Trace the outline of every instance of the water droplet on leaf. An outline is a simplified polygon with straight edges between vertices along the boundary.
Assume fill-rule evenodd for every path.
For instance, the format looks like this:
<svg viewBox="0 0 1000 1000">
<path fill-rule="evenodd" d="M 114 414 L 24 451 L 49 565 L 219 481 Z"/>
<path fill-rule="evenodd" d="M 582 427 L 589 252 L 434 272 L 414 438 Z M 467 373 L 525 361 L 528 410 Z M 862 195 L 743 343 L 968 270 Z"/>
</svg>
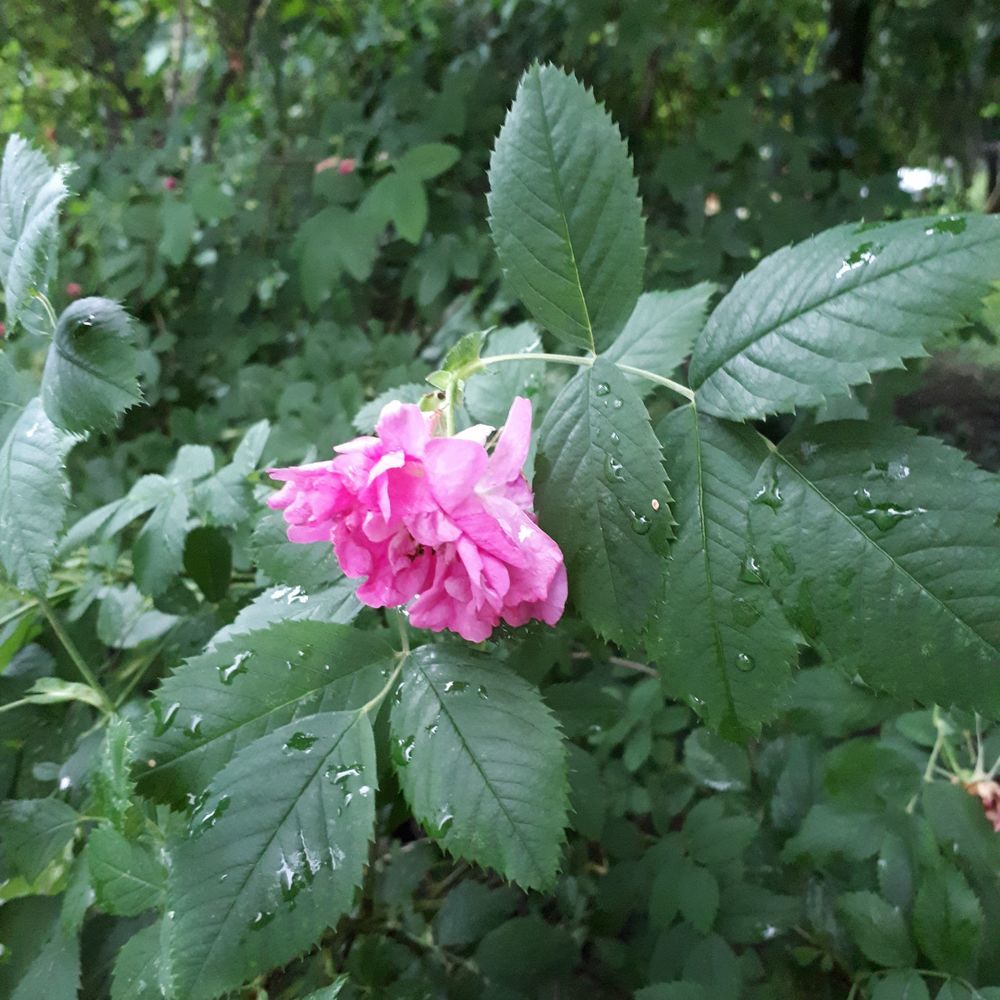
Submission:
<svg viewBox="0 0 1000 1000">
<path fill-rule="evenodd" d="M 309 752 L 318 739 L 315 735 L 300 731 L 297 731 L 290 737 L 284 745 L 283 749 L 287 751 Z"/>
<path fill-rule="evenodd" d="M 608 383 L 602 382 L 597 384 L 595 390 L 595 394 L 600 397 L 608 395 L 610 391 L 610 387 Z"/>
<path fill-rule="evenodd" d="M 246 662 L 252 655 L 252 651 L 244 651 L 236 655 L 231 664 L 225 665 L 220 665 L 218 669 L 221 680 L 223 684 L 231 684 L 236 677 L 241 674 L 247 672 L 248 668 Z"/>
<path fill-rule="evenodd" d="M 751 672 L 756 666 L 754 659 L 749 655 L 743 652 L 738 652 L 735 659 L 737 669 L 742 672 Z"/>
</svg>

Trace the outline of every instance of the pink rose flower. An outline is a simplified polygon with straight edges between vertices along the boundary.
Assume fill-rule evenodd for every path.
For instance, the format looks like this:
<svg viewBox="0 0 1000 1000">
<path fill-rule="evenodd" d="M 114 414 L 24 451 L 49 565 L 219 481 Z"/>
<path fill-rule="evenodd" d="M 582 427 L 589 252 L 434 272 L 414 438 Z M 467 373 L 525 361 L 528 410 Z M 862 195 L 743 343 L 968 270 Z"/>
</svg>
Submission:
<svg viewBox="0 0 1000 1000">
<path fill-rule="evenodd" d="M 267 502 L 271 508 L 283 510 L 291 542 L 332 541 L 338 561 L 347 576 L 365 578 L 356 595 L 370 607 L 400 606 L 412 601 L 408 618 L 415 627 L 438 631 L 448 629 L 475 643 L 486 639 L 502 620 L 515 627 L 535 618 L 554 625 L 563 614 L 568 583 L 562 553 L 554 541 L 539 528 L 532 510 L 534 496 L 522 470 L 530 444 L 531 403 L 518 397 L 491 453 L 485 447 L 493 429 L 480 424 L 451 437 L 433 435 L 440 416 L 423 412 L 414 404 L 389 403 L 381 412 L 374 437 L 360 437 L 336 448 L 337 458 L 300 467 L 268 470 L 271 476 L 287 484 Z"/>
<path fill-rule="evenodd" d="M 82 292 L 82 288 L 80 284 L 75 282 L 69 282 L 65 287 L 66 295 L 72 298 L 78 298 Z"/>
</svg>

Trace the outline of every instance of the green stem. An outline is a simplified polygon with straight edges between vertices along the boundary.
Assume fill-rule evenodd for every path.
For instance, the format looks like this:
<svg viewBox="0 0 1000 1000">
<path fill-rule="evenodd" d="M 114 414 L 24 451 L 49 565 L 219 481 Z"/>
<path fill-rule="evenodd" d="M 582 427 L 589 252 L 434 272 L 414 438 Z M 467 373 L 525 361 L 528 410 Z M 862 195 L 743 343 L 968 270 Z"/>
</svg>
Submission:
<svg viewBox="0 0 1000 1000">
<path fill-rule="evenodd" d="M 113 714 L 114 707 L 110 699 L 80 653 L 72 639 L 55 614 L 45 597 L 38 596 L 38 605 L 42 610 L 70 658 L 88 685 L 93 689 L 100 699 L 103 711 L 107 714 Z"/>
<path fill-rule="evenodd" d="M 482 357 L 468 365 L 457 374 L 460 379 L 494 364 L 529 361 L 548 362 L 573 365 L 580 367 L 592 367 L 596 359 L 595 355 L 579 356 L 575 355 L 522 352 L 523 353 L 504 354 Z M 692 390 L 675 381 L 647 370 L 620 363 L 614 363 L 619 371 L 639 377 L 665 387 L 690 401 L 694 401 L 694 394 Z"/>
<path fill-rule="evenodd" d="M 38 600 L 32 599 L 24 604 L 3 616 L 0 616 L 0 629 L 12 622 L 40 606 Z M 71 587 L 63 590 L 56 591 L 51 595 L 51 599 L 55 600 L 72 593 L 78 588 Z"/>
</svg>

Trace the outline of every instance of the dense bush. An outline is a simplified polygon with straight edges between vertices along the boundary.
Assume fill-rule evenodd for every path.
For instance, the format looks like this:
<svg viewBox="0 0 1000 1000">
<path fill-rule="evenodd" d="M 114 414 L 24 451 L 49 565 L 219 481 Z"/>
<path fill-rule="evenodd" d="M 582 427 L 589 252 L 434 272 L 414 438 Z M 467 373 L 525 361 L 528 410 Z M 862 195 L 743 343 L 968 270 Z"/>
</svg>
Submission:
<svg viewBox="0 0 1000 1000">
<path fill-rule="evenodd" d="M 895 420 L 894 407 L 989 465 L 999 464 L 990 370 L 1000 318 L 1000 223 L 979 210 L 995 201 L 998 29 L 990 4 L 785 3 L 435 3 L 31 4 L 13 0 L 0 11 L 3 163 L 0 179 L 0 275 L 5 307 L 0 394 L 0 996 L 35 997 L 630 997 L 661 1000 L 720 997 L 1000 997 L 1000 688 L 1000 481 L 964 454 Z M 500 623 L 484 643 L 417 629 L 395 610 L 363 606 L 327 544 L 290 543 L 266 469 L 328 459 L 332 446 L 372 432 L 387 403 L 418 404 L 439 434 L 504 423 L 515 397 L 530 399 L 536 422 L 527 466 L 539 522 L 565 556 L 569 603 L 557 625 Z M 918 401 L 957 350 L 986 418 Z M 939 178 L 916 199 L 899 186 L 898 166 L 927 161 Z"/>
</svg>

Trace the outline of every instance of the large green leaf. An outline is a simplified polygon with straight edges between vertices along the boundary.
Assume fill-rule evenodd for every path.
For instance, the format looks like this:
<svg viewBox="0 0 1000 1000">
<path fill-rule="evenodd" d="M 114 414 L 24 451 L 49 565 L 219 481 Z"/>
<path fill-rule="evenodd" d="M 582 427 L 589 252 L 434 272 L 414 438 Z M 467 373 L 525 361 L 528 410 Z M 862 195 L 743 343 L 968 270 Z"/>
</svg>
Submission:
<svg viewBox="0 0 1000 1000">
<path fill-rule="evenodd" d="M 195 809 L 188 836 L 173 845 L 168 888 L 167 932 L 173 993 L 189 1000 L 207 1000 L 233 988 L 305 950 L 350 907 L 368 859 L 368 845 L 373 835 L 376 776 L 374 739 L 367 715 L 361 712 L 328 712 L 300 718 L 249 744 L 216 776 L 203 803 Z"/>
<path fill-rule="evenodd" d="M 36 397 L 27 404 L 0 450 L 0 562 L 14 586 L 22 590 L 41 591 L 45 585 L 64 519 L 69 495 L 69 485 L 62 462 L 77 439 L 57 428 L 46 415 L 40 399 Z"/>
<path fill-rule="evenodd" d="M 343 626 L 316 622 L 285 622 L 226 642 L 186 662 L 162 683 L 155 696 L 154 717 L 136 752 L 140 763 L 139 787 L 142 792 L 160 800 L 183 803 L 188 793 L 199 793 L 217 771 L 253 741 L 303 715 L 360 707 L 380 689 L 392 664 L 393 649 L 380 635 Z"/>
<path fill-rule="evenodd" d="M 869 380 L 869 373 L 901 366 L 904 359 L 922 355 L 928 337 L 959 325 L 978 305 L 1000 273 L 1000 219 L 984 216 L 912 219 L 893 223 L 840 226 L 770 256 L 740 280 L 714 311 L 696 345 L 689 375 L 701 408 L 710 414 L 742 420 L 790 410 L 843 394 L 848 387 Z"/>
<path fill-rule="evenodd" d="M 530 396 L 536 393 L 543 379 L 545 366 L 537 361 L 526 360 L 500 363 L 486 367 L 469 379 L 464 396 L 465 405 L 475 420 L 495 426 L 501 426 L 504 422 L 514 398 L 519 395 Z M 484 358 L 496 355 L 513 354 L 531 355 L 541 349 L 541 337 L 534 324 L 526 322 L 514 327 L 503 327 L 490 332 L 482 354 Z"/>
<path fill-rule="evenodd" d="M 163 480 L 164 490 L 156 506 L 137 537 L 132 549 L 135 580 L 143 593 L 155 596 L 163 593 L 183 567 L 184 544 L 187 531 L 190 506 L 188 493 L 183 484 L 171 479 Z"/>
<path fill-rule="evenodd" d="M 900 910 L 894 907 L 873 892 L 864 891 L 844 893 L 838 900 L 838 907 L 846 922 L 857 945 L 866 957 L 877 964 L 889 967 L 904 967 L 912 965 L 916 961 L 917 954 L 904 918 Z"/>
<path fill-rule="evenodd" d="M 132 916 L 158 905 L 161 901 L 166 881 L 166 869 L 155 856 L 151 847 L 128 839 L 111 827 L 100 827 L 92 832 L 88 840 L 86 854 L 92 883 L 98 904 L 108 913 L 123 916 Z"/>
<path fill-rule="evenodd" d="M 704 326 L 708 303 L 719 287 L 709 281 L 683 290 L 650 292 L 640 296 L 626 325 L 603 355 L 608 360 L 653 372 L 666 377 L 671 375 L 689 354 L 696 337 Z M 655 388 L 655 382 L 630 374 L 629 379 L 643 396 Z"/>
<path fill-rule="evenodd" d="M 514 290 L 540 323 L 564 340 L 592 350 L 605 345 L 624 327 L 641 291 L 644 260 L 644 224 L 627 148 L 610 116 L 581 83 L 555 66 L 534 64 L 522 78 L 511 110 L 497 140 L 490 164 L 490 224 L 500 261 Z"/>
<path fill-rule="evenodd" d="M 490 867 L 526 888 L 551 886 L 559 864 L 568 803 L 565 749 L 556 723 L 537 690 L 503 664 L 458 644 L 423 646 L 409 657 L 391 712 L 393 761 L 405 796 L 417 820 L 449 852 Z"/>
<path fill-rule="evenodd" d="M 765 462 L 752 489 L 751 523 L 763 572 L 791 617 L 822 652 L 843 669 L 889 691 L 926 702 L 951 703 L 992 713 L 1000 711 L 1000 685 L 996 682 L 1000 655 L 1000 560 L 1000 479 L 969 464 L 958 452 L 904 428 L 878 429 L 856 422 L 822 424 L 788 438 Z"/>
<path fill-rule="evenodd" d="M 312 592 L 327 587 L 343 578 L 331 544 L 327 541 L 308 544 L 290 542 L 287 537 L 287 527 L 280 511 L 267 511 L 260 519 L 255 527 L 251 542 L 251 551 L 261 571 L 274 583 L 304 588 Z"/>
<path fill-rule="evenodd" d="M 947 863 L 925 874 L 917 894 L 914 910 L 914 925 L 921 948 L 934 962 L 935 967 L 959 975 L 969 975 L 974 968 L 983 927 L 983 910 L 977 897 L 960 871 Z"/>
<path fill-rule="evenodd" d="M 20 321 L 30 329 L 40 329 L 41 312 L 33 298 L 34 290 L 45 291 L 47 283 L 55 269 L 58 208 L 68 192 L 65 183 L 66 169 L 50 167 L 43 154 L 35 150 L 20 135 L 12 135 L 7 143 L 0 172 L 0 281 L 5 293 L 7 326 L 11 332 Z"/>
<path fill-rule="evenodd" d="M 540 433 L 536 469 L 537 505 L 542 526 L 559 544 L 566 559 L 571 597 L 580 613 L 597 632 L 618 643 L 634 643 L 645 627 L 654 603 L 661 598 L 665 547 L 671 528 L 669 501 L 659 444 L 641 399 L 624 375 L 611 363 L 599 358 L 592 367 L 579 372 L 566 386 L 549 409 Z"/>
<path fill-rule="evenodd" d="M 7 857 L 17 872 L 33 883 L 50 863 L 61 857 L 74 837 L 79 815 L 71 806 L 55 798 L 10 800 L 0 804 L 0 836 Z"/>
<path fill-rule="evenodd" d="M 56 425 L 69 432 L 82 433 L 92 429 L 105 430 L 112 428 L 119 413 L 143 401 L 137 380 L 138 360 L 129 316 L 117 303 L 101 298 L 85 298 L 72 303 L 59 318 L 46 362 L 42 380 L 41 395 L 47 414 Z"/>
<path fill-rule="evenodd" d="M 162 928 L 158 921 L 134 934 L 121 948 L 115 960 L 111 986 L 111 1000 L 161 1000 L 165 994 L 161 982 L 163 977 L 162 958 L 160 944 Z"/>
<path fill-rule="evenodd" d="M 750 430 L 698 414 L 692 405 L 673 411 L 660 427 L 661 442 L 670 462 L 675 495 L 674 514 L 680 525 L 667 570 L 666 597 L 650 628 L 649 645 L 659 664 L 667 690 L 692 705 L 712 726 L 734 737 L 752 732 L 778 713 L 796 656 L 796 636 L 756 569 L 756 556 L 746 537 L 753 481 L 768 451 L 762 438 Z"/>
</svg>

